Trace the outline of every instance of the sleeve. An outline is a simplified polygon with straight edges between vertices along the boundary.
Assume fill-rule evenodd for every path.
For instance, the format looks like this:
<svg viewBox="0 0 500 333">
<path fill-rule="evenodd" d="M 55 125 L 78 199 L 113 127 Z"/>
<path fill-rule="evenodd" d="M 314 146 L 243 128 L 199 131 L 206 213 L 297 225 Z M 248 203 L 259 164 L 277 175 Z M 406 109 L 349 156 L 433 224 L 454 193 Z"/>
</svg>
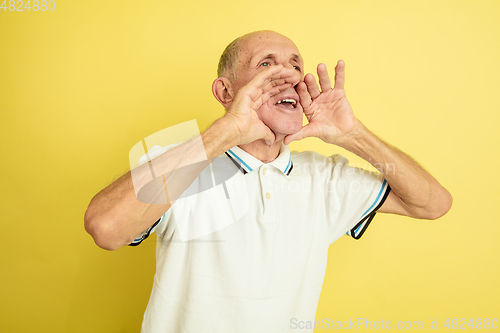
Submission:
<svg viewBox="0 0 500 333">
<path fill-rule="evenodd" d="M 162 217 L 155 222 L 152 226 L 143 232 L 132 241 L 129 245 L 130 246 L 136 246 L 142 243 L 142 241 L 143 241 L 149 237 L 151 233 L 155 231 L 160 224 L 165 220 L 166 214 L 166 212 Z"/>
<path fill-rule="evenodd" d="M 360 220 L 356 225 L 345 233 L 355 239 L 359 239 L 363 235 L 371 221 L 372 221 L 376 214 L 376 211 L 382 206 L 390 192 L 391 189 L 385 178 L 376 199 L 373 203 L 372 206 L 367 209 Z"/>
<path fill-rule="evenodd" d="M 377 211 L 382 205 L 386 199 L 391 189 L 387 182 L 380 173 L 370 171 L 355 167 L 349 166 L 348 160 L 340 155 L 335 155 L 330 159 L 332 160 L 329 177 L 327 181 L 328 186 L 326 200 L 328 216 L 327 222 L 331 232 L 331 243 L 338 239 L 344 233 L 358 240 L 362 236 L 373 219 Z"/>
</svg>

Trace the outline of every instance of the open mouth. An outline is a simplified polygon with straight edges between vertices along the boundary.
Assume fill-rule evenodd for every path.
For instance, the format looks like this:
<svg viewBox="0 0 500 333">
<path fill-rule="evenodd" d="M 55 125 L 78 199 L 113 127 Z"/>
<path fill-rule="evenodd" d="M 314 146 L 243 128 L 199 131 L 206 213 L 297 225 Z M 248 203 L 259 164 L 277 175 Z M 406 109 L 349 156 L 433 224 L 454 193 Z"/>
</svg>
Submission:
<svg viewBox="0 0 500 333">
<path fill-rule="evenodd" d="M 284 98 L 286 99 L 279 100 L 275 105 L 288 109 L 288 110 L 295 109 L 297 104 L 297 100 L 292 98 Z"/>
</svg>

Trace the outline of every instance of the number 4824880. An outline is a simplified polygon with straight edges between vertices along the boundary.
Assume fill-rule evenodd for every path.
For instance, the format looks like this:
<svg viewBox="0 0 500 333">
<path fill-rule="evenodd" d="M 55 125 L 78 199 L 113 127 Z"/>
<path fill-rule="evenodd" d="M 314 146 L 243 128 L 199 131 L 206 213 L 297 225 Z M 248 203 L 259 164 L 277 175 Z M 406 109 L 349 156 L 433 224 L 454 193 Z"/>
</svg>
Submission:
<svg viewBox="0 0 500 333">
<path fill-rule="evenodd" d="M 9 0 L 7 3 L 7 0 L 4 0 L 0 8 L 5 11 L 9 10 L 10 11 L 25 11 L 25 10 L 29 11 L 33 10 L 34 11 L 47 11 L 45 10 L 54 11 L 55 9 L 55 1 L 53 0 L 48 1 L 44 0 L 39 1 L 37 0 L 33 0 L 30 5 L 30 0 L 28 0 L 26 4 L 21 0 Z"/>
</svg>

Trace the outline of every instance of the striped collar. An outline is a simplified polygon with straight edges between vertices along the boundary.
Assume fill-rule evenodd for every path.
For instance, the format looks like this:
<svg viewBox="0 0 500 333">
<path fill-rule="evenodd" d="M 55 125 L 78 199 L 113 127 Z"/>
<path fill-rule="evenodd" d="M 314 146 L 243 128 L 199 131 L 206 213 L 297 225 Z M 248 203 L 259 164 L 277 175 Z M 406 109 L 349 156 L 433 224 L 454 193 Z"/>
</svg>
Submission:
<svg viewBox="0 0 500 333">
<path fill-rule="evenodd" d="M 260 166 L 264 165 L 264 163 L 248 153 L 243 150 L 237 146 L 236 146 L 224 153 L 230 158 L 230 159 L 240 170 L 244 174 L 245 174 L 259 168 Z M 291 155 L 290 151 L 289 146 L 282 144 L 278 157 L 273 161 L 266 165 L 271 165 L 282 171 L 285 175 L 289 175 L 293 167 L 293 163 L 291 159 Z"/>
</svg>

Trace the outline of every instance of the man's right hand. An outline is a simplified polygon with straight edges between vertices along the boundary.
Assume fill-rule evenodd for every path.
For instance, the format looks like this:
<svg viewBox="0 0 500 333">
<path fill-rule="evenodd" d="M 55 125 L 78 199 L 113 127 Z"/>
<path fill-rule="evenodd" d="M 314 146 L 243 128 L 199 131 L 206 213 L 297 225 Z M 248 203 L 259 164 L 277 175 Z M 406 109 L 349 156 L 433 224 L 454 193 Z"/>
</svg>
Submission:
<svg viewBox="0 0 500 333">
<path fill-rule="evenodd" d="M 228 123 L 234 125 L 233 129 L 235 130 L 237 138 L 236 139 L 237 145 L 249 143 L 261 139 L 265 140 L 266 144 L 271 145 L 275 140 L 275 135 L 259 118 L 257 112 L 260 107 L 269 100 L 269 98 L 297 84 L 297 72 L 291 68 L 286 68 L 281 65 L 276 65 L 268 68 L 260 72 L 247 84 L 238 90 L 223 119 L 228 120 Z"/>
</svg>

